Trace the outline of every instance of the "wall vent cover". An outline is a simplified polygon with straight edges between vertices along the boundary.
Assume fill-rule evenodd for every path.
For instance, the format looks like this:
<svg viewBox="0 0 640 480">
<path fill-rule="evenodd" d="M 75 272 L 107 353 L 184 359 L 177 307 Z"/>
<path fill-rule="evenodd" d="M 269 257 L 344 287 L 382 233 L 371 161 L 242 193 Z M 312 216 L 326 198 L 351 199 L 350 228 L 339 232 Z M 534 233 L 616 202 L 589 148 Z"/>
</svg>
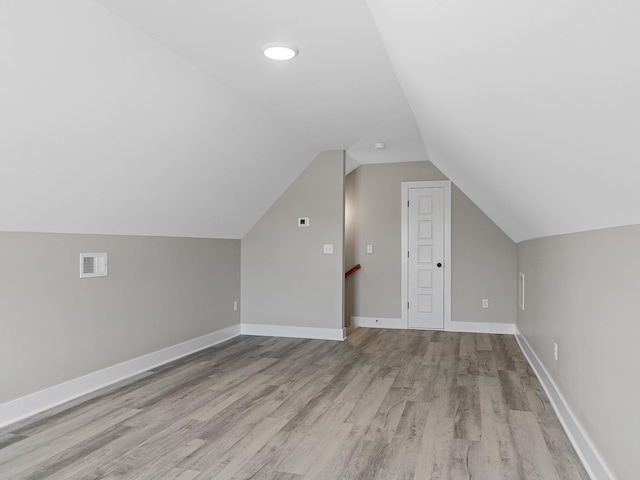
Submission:
<svg viewBox="0 0 640 480">
<path fill-rule="evenodd" d="M 103 277 L 108 276 L 108 253 L 80 253 L 80 278 L 86 278 Z"/>
</svg>

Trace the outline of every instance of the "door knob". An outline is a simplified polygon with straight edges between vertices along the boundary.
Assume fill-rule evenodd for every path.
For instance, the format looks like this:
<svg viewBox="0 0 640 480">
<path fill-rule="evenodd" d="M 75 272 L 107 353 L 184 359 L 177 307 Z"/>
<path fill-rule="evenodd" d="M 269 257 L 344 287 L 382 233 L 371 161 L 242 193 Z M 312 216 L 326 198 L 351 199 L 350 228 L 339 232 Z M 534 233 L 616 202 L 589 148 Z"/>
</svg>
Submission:
<svg viewBox="0 0 640 480">
<path fill-rule="evenodd" d="M 442 267 L 442 263 L 438 262 L 440 263 L 437 263 L 437 267 L 440 268 Z"/>
</svg>

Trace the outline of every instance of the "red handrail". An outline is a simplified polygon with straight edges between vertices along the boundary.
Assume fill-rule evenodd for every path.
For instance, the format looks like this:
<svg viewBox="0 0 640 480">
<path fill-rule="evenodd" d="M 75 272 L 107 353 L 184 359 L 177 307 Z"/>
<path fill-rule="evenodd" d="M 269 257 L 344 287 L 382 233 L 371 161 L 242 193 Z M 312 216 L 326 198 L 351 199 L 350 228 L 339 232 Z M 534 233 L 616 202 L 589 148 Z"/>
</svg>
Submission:
<svg viewBox="0 0 640 480">
<path fill-rule="evenodd" d="M 348 270 L 345 274 L 345 278 L 349 277 L 351 275 L 358 270 L 362 268 L 360 264 L 356 264 L 355 266 Z"/>
</svg>

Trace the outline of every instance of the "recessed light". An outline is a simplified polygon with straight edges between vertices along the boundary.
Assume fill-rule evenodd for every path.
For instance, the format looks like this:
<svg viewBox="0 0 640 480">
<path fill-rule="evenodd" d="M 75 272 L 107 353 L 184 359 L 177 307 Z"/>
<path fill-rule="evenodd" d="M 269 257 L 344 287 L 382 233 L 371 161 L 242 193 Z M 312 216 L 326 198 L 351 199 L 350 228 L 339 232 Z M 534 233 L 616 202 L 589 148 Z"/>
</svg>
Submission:
<svg viewBox="0 0 640 480">
<path fill-rule="evenodd" d="M 295 57 L 298 53 L 298 49 L 288 44 L 284 43 L 274 42 L 276 43 L 269 43 L 262 46 L 263 52 L 266 57 L 275 60 L 289 60 Z"/>
</svg>

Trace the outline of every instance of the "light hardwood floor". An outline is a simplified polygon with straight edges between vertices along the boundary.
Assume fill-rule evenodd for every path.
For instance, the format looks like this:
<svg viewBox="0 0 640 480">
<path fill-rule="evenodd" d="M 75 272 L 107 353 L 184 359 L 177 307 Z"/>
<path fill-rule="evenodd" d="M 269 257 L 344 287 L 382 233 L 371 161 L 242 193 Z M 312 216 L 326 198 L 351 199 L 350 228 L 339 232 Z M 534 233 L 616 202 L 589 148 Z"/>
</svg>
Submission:
<svg viewBox="0 0 640 480">
<path fill-rule="evenodd" d="M 141 375 L 126 384 L 116 386 L 0 430 L 0 479 L 231 479 L 276 480 L 391 479 L 397 480 L 460 479 L 589 479 L 559 423 L 546 396 L 512 336 L 415 331 L 358 329 L 344 342 L 242 336 Z"/>
</svg>

